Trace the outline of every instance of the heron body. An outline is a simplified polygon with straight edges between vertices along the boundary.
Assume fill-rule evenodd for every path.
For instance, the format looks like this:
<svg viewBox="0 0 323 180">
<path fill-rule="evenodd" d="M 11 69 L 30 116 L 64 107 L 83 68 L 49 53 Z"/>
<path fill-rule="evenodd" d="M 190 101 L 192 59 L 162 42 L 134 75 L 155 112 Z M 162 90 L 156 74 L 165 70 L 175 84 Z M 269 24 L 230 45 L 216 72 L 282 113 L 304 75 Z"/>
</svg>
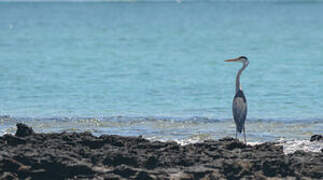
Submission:
<svg viewBox="0 0 323 180">
<path fill-rule="evenodd" d="M 236 139 L 238 134 L 238 133 L 242 133 L 243 130 L 245 144 L 246 143 L 245 124 L 246 119 L 247 115 L 247 101 L 245 96 L 240 85 L 240 76 L 243 70 L 247 67 L 249 63 L 248 59 L 244 56 L 243 56 L 233 59 L 226 60 L 226 62 L 241 62 L 243 63 L 243 67 L 238 71 L 236 78 L 236 91 L 235 95 L 233 99 L 232 109 L 234 121 L 236 126 Z"/>
<path fill-rule="evenodd" d="M 239 90 L 234 97 L 232 106 L 232 110 L 234 119 L 236 126 L 236 132 L 239 133 L 241 133 L 243 129 L 244 135 L 245 137 L 245 122 L 247 115 L 247 102 L 244 94 L 242 90 Z M 237 138 L 237 133 L 236 135 Z"/>
</svg>

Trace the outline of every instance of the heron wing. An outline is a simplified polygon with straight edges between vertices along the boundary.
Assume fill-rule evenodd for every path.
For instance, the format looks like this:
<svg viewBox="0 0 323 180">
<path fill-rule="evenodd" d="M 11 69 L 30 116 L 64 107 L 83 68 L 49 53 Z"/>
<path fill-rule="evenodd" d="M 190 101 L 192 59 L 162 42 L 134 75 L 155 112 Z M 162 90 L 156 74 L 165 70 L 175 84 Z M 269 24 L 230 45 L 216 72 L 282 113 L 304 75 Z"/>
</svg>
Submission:
<svg viewBox="0 0 323 180">
<path fill-rule="evenodd" d="M 233 103 L 232 109 L 235 123 L 236 123 L 237 129 L 240 133 L 244 125 L 246 119 L 247 113 L 247 102 L 243 92 L 240 89 L 236 94 L 234 98 Z"/>
</svg>

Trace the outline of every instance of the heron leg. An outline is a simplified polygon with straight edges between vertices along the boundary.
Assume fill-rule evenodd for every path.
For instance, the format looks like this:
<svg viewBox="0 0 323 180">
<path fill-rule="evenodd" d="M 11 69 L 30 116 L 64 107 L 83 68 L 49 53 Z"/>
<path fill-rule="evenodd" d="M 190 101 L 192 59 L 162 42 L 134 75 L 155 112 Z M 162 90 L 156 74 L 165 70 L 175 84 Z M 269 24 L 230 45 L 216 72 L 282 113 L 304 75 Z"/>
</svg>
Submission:
<svg viewBox="0 0 323 180">
<path fill-rule="evenodd" d="M 236 140 L 237 138 L 237 128 L 236 130 Z"/>
<path fill-rule="evenodd" d="M 243 127 L 244 138 L 245 144 L 247 143 L 246 138 L 245 127 Z"/>
</svg>

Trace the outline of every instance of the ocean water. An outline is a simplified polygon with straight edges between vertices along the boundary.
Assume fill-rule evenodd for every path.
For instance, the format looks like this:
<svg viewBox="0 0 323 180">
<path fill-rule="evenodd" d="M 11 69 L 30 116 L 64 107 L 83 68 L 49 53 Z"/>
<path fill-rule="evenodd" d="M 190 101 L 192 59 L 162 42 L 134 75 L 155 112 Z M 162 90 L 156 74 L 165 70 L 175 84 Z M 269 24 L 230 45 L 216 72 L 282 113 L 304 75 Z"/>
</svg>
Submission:
<svg viewBox="0 0 323 180">
<path fill-rule="evenodd" d="M 223 60 L 243 55 L 249 58 L 250 64 L 241 76 L 241 84 L 248 101 L 248 116 L 246 124 L 247 137 L 250 142 L 297 140 L 304 140 L 315 134 L 323 133 L 323 3 L 315 2 L 202 2 L 128 2 L 124 3 L 94 2 L 0 2 L 0 134 L 15 132 L 15 123 L 22 122 L 32 125 L 37 132 L 82 131 L 90 131 L 95 134 L 142 135 L 147 138 L 162 140 L 176 140 L 180 142 L 190 142 L 195 140 L 212 139 L 235 135 L 235 128 L 232 118 L 231 106 L 234 93 L 236 73 L 242 64 L 227 63 Z"/>
</svg>

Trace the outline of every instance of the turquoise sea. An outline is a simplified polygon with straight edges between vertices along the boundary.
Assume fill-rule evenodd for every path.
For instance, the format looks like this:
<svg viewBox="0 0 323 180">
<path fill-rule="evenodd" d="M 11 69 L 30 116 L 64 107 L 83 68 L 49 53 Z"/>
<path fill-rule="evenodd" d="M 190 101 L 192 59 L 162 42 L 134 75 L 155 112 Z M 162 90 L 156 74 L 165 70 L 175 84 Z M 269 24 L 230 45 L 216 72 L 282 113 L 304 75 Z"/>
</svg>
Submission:
<svg viewBox="0 0 323 180">
<path fill-rule="evenodd" d="M 323 133 L 323 3 L 313 1 L 219 2 L 201 2 L 172 1 L 168 2 L 0 2 L 0 134 L 15 132 L 15 122 L 24 122 L 31 125 L 39 132 L 76 131 L 90 131 L 97 135 L 105 134 L 138 135 L 153 139 L 186 141 L 233 136 L 235 132 L 231 108 L 235 85 L 235 74 L 242 64 L 226 63 L 223 60 L 243 55 L 249 58 L 250 64 L 241 77 L 242 87 L 248 99 L 248 118 L 246 124 L 247 136 L 250 141 L 261 141 L 285 139 L 308 139 L 311 134 Z"/>
</svg>

